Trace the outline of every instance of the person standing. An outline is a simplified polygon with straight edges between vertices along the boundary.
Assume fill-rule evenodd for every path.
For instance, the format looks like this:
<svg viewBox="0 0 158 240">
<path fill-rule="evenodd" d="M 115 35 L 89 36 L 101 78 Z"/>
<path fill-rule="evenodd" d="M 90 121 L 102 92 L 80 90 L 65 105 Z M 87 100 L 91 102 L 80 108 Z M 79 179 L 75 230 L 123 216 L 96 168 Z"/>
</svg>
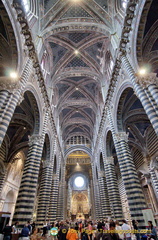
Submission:
<svg viewBox="0 0 158 240">
<path fill-rule="evenodd" d="M 137 240 L 140 240 L 140 233 L 137 231 L 139 231 L 138 226 L 138 222 L 136 220 L 132 220 L 132 224 L 135 232 L 134 233 L 135 235 Z"/>
<path fill-rule="evenodd" d="M 127 224 L 126 220 L 123 220 L 122 230 L 126 231 L 124 233 L 124 239 L 129 240 L 131 240 L 131 229 L 129 225 Z"/>
<path fill-rule="evenodd" d="M 29 240 L 29 234 L 30 232 L 29 231 L 28 224 L 25 224 L 21 232 L 21 234 L 22 240 Z"/>
<path fill-rule="evenodd" d="M 115 227 L 117 234 L 118 232 L 119 238 L 121 240 L 125 239 L 124 238 L 124 235 L 122 233 L 122 228 L 119 223 L 119 221 L 115 221 L 116 227 Z"/>
<path fill-rule="evenodd" d="M 153 226 L 152 221 L 148 221 L 149 229 L 150 231 L 151 229 L 151 232 L 149 236 L 149 239 L 152 239 L 157 240 L 157 232 L 155 227 Z"/>
<path fill-rule="evenodd" d="M 66 240 L 66 236 L 68 231 L 68 227 L 66 225 L 62 220 L 60 223 L 60 225 L 57 237 L 58 237 L 58 240 Z"/>
<path fill-rule="evenodd" d="M 71 227 L 68 232 L 66 236 L 66 239 L 69 240 L 77 240 L 78 239 L 78 235 L 76 231 L 74 226 L 71 226 Z"/>
<path fill-rule="evenodd" d="M 8 223 L 4 228 L 3 231 L 4 236 L 4 240 L 11 240 L 11 234 L 13 230 L 11 226 L 10 227 Z"/>
<path fill-rule="evenodd" d="M 17 223 L 16 221 L 14 225 L 13 223 L 12 230 L 13 234 L 19 233 L 18 232 L 18 228 L 19 222 L 17 220 Z"/>
</svg>

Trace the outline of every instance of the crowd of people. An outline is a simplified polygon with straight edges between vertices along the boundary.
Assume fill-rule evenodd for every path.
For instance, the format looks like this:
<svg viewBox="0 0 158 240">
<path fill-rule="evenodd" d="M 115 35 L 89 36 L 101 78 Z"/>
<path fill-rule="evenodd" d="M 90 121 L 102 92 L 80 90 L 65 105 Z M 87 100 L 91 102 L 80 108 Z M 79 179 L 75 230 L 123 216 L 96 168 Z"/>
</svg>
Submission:
<svg viewBox="0 0 158 240">
<path fill-rule="evenodd" d="M 138 222 L 134 220 L 132 221 L 132 225 L 128 224 L 126 220 L 123 220 L 121 225 L 118 221 L 114 221 L 110 219 L 103 220 L 105 221 L 79 220 L 74 222 L 66 220 L 67 221 L 59 221 L 51 223 L 48 221 L 41 229 L 37 228 L 35 222 L 31 223 L 28 221 L 19 233 L 18 222 L 11 226 L 7 225 L 3 230 L 4 240 L 11 240 L 12 234 L 17 233 L 19 234 L 19 240 L 40 240 L 44 239 L 61 240 L 134 240 L 132 239 L 139 240 L 157 240 L 157 230 L 153 225 L 151 221 L 148 221 L 148 230 L 143 229 L 139 229 Z"/>
</svg>

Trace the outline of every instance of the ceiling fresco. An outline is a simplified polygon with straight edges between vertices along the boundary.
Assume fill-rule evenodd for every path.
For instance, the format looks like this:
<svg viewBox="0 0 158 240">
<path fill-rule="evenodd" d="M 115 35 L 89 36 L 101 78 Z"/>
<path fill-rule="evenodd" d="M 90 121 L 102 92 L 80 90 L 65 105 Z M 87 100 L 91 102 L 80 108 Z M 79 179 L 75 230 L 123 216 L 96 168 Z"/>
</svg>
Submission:
<svg viewBox="0 0 158 240">
<path fill-rule="evenodd" d="M 50 79 L 48 85 L 54 92 L 52 99 L 52 103 L 55 104 L 55 109 L 59 118 L 59 124 L 61 128 L 62 137 L 66 144 L 71 139 L 78 136 L 83 138 L 91 144 L 93 140 L 94 128 L 98 117 L 101 113 L 100 107 L 103 102 L 101 91 L 101 82 L 103 78 L 102 71 L 101 72 L 104 55 L 109 45 L 109 38 L 112 24 L 109 11 L 110 9 L 106 0 L 87 1 L 83 0 L 46 0 L 41 2 L 41 12 L 42 16 L 41 21 L 41 33 L 46 51 L 49 55 L 50 67 Z"/>
</svg>

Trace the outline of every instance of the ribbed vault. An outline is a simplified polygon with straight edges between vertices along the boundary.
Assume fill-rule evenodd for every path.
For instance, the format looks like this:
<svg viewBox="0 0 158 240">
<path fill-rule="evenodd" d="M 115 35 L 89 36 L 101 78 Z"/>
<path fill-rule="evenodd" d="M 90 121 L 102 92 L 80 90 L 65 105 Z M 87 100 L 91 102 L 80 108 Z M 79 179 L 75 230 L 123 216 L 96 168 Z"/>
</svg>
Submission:
<svg viewBox="0 0 158 240">
<path fill-rule="evenodd" d="M 49 67 L 50 76 L 47 83 L 50 89 L 53 89 L 52 103 L 55 108 L 56 113 L 59 118 L 59 124 L 61 127 L 62 137 L 65 143 L 70 143 L 73 138 L 73 143 L 91 143 L 93 139 L 93 131 L 97 116 L 101 114 L 99 105 L 104 102 L 103 101 L 101 93 L 101 81 L 103 77 L 101 72 L 102 66 L 103 51 L 105 53 L 109 45 L 109 35 L 112 27 L 107 1 L 98 0 L 94 1 L 84 1 L 86 0 L 74 1 L 70 0 L 64 1 L 42 1 L 42 11 L 43 17 L 41 20 L 41 34 L 44 44 L 44 51 L 48 56 L 49 54 L 47 70 Z"/>
</svg>

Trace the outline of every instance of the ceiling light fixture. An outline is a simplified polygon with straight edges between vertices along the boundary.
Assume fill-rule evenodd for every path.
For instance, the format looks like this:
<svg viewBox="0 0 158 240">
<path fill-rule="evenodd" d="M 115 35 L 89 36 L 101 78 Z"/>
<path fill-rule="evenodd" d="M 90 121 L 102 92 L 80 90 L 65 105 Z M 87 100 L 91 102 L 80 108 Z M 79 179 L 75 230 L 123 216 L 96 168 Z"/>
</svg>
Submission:
<svg viewBox="0 0 158 240">
<path fill-rule="evenodd" d="M 144 68 L 139 69 L 139 73 L 138 71 L 139 75 L 145 75 L 147 72 L 148 71 Z"/>
<path fill-rule="evenodd" d="M 12 79 L 16 79 L 18 76 L 16 72 L 10 72 L 10 74 L 9 74 Z"/>
<path fill-rule="evenodd" d="M 79 51 L 77 49 L 74 51 L 75 55 L 78 55 L 79 53 Z"/>
</svg>

